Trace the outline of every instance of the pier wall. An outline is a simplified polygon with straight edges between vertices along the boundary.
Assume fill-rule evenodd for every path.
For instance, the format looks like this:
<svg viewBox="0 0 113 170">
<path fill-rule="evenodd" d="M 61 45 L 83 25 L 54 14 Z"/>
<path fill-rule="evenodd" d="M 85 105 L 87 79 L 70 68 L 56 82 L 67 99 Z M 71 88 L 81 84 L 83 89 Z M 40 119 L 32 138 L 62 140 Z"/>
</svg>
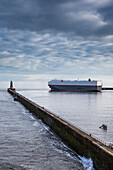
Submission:
<svg viewBox="0 0 113 170">
<path fill-rule="evenodd" d="M 48 111 L 42 107 L 31 101 L 18 93 L 14 91 L 9 88 L 8 91 L 8 92 L 14 96 L 14 99 L 18 101 L 23 105 L 31 112 L 33 113 L 33 115 L 40 119 L 47 125 L 69 146 L 75 151 L 82 156 L 86 156 L 87 157 L 92 158 L 94 165 L 95 168 L 99 170 L 112 170 L 113 168 L 113 149 L 111 149 L 95 139 L 89 135 L 85 133 L 79 129 L 73 126 L 67 122 L 55 115 Z"/>
</svg>

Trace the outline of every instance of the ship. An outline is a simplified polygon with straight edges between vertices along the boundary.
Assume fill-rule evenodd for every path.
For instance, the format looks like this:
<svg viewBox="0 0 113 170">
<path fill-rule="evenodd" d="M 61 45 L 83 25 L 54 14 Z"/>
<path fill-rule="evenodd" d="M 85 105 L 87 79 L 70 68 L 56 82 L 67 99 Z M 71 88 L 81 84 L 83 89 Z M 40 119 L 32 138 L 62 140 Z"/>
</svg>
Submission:
<svg viewBox="0 0 113 170">
<path fill-rule="evenodd" d="M 103 83 L 102 82 L 101 80 L 91 80 L 90 78 L 87 80 L 59 80 L 53 79 L 55 80 L 50 80 L 48 83 L 48 85 L 51 89 L 51 91 L 62 91 L 77 92 L 101 92 Z"/>
</svg>

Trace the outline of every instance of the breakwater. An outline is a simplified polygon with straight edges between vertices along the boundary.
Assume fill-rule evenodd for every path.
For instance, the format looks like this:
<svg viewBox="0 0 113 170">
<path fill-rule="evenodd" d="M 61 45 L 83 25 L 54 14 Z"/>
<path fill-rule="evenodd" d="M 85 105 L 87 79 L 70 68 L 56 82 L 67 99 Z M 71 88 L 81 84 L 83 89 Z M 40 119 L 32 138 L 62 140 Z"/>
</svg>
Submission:
<svg viewBox="0 0 113 170">
<path fill-rule="evenodd" d="M 102 90 L 113 90 L 113 87 L 103 87 Z"/>
<path fill-rule="evenodd" d="M 38 105 L 34 103 L 28 99 L 13 90 L 9 89 L 8 90 L 13 96 L 14 94 L 14 99 L 20 102 L 21 103 L 28 109 L 37 117 L 43 121 L 45 123 L 59 136 L 74 150 L 81 155 L 83 155 L 87 157 L 91 157 L 92 158 L 94 162 L 94 167 L 95 165 L 96 169 L 113 169 L 113 150 L 108 147 L 104 145 L 100 142 L 93 138 L 89 135 L 83 132 L 77 128 L 71 125 L 67 122 L 61 119 L 55 115 L 49 112 L 45 109 Z"/>
</svg>

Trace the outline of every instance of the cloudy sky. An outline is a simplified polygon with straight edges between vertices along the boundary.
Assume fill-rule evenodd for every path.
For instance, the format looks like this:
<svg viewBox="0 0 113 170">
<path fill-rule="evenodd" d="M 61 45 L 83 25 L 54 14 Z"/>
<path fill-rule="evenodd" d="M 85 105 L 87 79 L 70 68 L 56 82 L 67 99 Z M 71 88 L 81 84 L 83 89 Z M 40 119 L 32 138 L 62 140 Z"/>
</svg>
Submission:
<svg viewBox="0 0 113 170">
<path fill-rule="evenodd" d="M 113 1 L 111 0 L 40 0 L 0 0 L 0 81 L 8 81 L 12 80 L 17 81 L 34 81 L 43 80 L 47 81 L 52 78 L 77 79 L 78 77 L 81 79 L 91 78 L 94 79 L 102 79 L 105 84 L 110 83 L 113 85 Z"/>
</svg>

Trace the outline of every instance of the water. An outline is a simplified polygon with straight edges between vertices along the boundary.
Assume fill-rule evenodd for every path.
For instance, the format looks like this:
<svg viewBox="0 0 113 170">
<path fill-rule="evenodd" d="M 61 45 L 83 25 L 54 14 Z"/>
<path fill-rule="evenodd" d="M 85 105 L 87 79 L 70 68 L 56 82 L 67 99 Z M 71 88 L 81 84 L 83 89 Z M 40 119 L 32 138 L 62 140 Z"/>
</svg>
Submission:
<svg viewBox="0 0 113 170">
<path fill-rule="evenodd" d="M 81 170 L 93 170 L 93 164 L 91 159 L 87 159 L 78 155 L 68 147 L 64 145 L 62 141 L 50 131 L 50 129 L 39 120 L 33 117 L 31 113 L 27 110 L 19 103 L 14 101 L 11 95 L 4 90 L 0 90 L 0 148 L 0 170 L 7 170 L 11 169 L 16 170 L 55 170 L 59 169 L 60 170 L 68 170 L 72 169 Z M 22 93 L 26 96 L 46 107 L 54 112 L 61 113 L 63 103 L 67 103 L 66 95 L 71 96 L 71 94 L 49 93 L 48 90 L 35 90 L 37 91 L 30 90 L 26 91 L 24 90 L 19 92 Z M 68 116 L 68 114 L 65 107 L 65 112 Z M 60 100 L 62 102 L 59 106 Z"/>
<path fill-rule="evenodd" d="M 102 91 L 102 93 L 83 93 L 63 92 L 49 92 L 48 89 L 40 89 L 38 90 L 30 90 L 24 91 L 26 90 L 20 90 L 19 92 L 25 96 L 31 99 L 31 100 L 44 107 L 51 111 L 60 117 L 64 119 L 79 128 L 97 138 L 108 145 L 110 144 L 108 143 L 113 143 L 113 122 L 112 124 L 113 118 L 113 91 Z M 99 128 L 102 124 L 108 125 L 107 126 L 107 131 L 104 130 Z"/>
</svg>

